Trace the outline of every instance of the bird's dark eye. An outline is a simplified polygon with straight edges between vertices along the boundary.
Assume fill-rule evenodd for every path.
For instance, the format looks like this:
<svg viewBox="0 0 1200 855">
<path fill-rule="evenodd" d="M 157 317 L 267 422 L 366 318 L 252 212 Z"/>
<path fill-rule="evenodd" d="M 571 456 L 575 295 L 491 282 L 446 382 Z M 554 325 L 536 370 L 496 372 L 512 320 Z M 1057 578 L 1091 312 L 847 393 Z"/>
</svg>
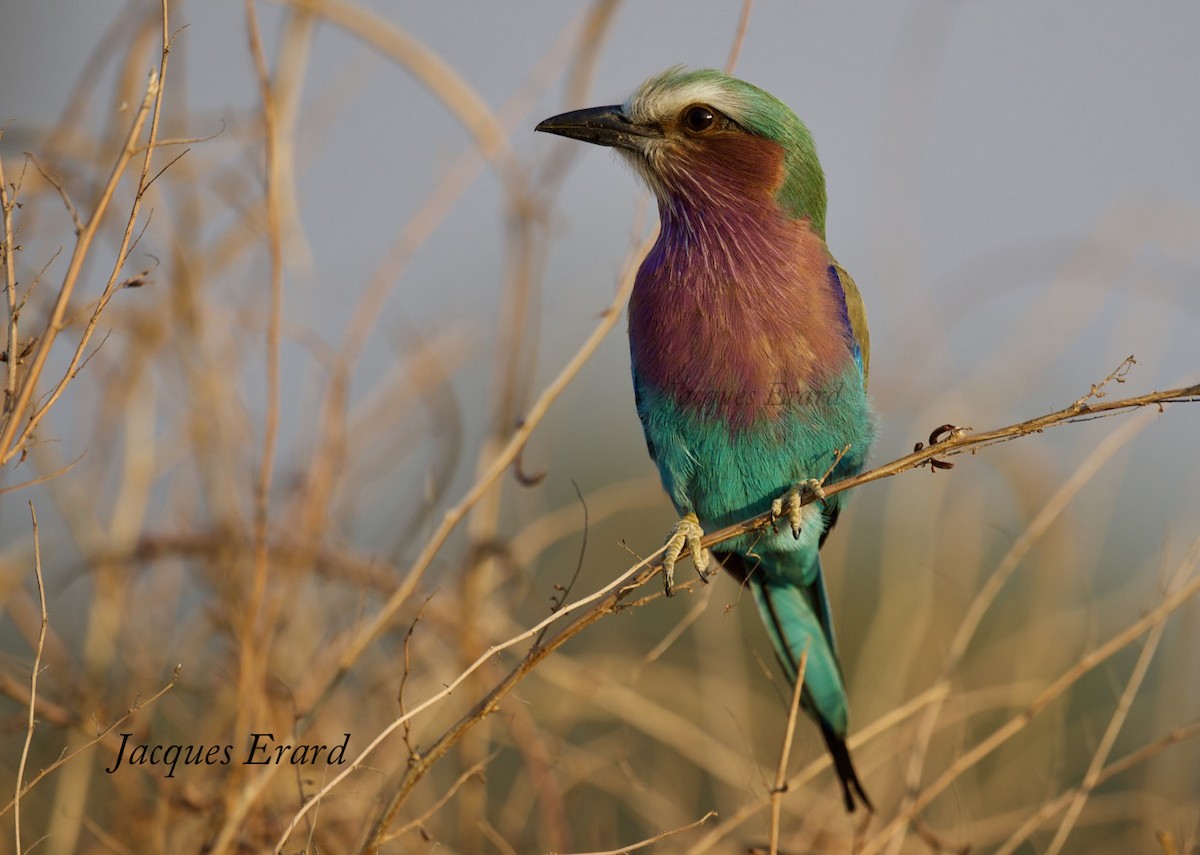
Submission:
<svg viewBox="0 0 1200 855">
<path fill-rule="evenodd" d="M 702 132 L 711 128 L 716 120 L 716 116 L 712 109 L 703 105 L 692 105 L 685 110 L 682 117 L 683 123 L 687 129 L 693 132 Z"/>
</svg>

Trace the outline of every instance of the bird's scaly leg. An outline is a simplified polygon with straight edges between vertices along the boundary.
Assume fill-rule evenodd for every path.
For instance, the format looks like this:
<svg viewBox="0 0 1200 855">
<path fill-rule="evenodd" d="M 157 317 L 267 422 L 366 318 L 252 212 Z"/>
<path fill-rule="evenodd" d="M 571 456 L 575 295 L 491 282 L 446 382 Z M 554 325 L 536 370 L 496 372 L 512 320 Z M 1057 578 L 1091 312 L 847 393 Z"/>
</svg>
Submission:
<svg viewBox="0 0 1200 855">
<path fill-rule="evenodd" d="M 667 541 L 662 564 L 664 576 L 664 591 L 666 596 L 672 596 L 674 592 L 674 568 L 677 561 L 685 552 L 690 555 L 701 582 L 707 583 L 710 575 L 708 571 L 709 554 L 700 542 L 704 534 L 695 513 L 688 513 L 679 520 Z"/>
<path fill-rule="evenodd" d="M 807 489 L 822 501 L 826 498 L 821 481 L 817 479 L 808 479 L 773 501 L 771 510 L 773 521 L 784 518 L 788 520 L 794 538 L 798 540 L 801 532 L 801 513 L 802 509 L 801 496 L 801 488 Z"/>
</svg>

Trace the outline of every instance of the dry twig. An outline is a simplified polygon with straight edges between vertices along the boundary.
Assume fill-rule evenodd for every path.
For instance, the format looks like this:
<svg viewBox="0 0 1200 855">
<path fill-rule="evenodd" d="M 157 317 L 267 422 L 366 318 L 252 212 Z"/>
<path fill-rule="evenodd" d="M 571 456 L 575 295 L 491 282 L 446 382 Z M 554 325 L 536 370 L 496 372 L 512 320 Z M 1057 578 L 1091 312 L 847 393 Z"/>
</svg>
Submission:
<svg viewBox="0 0 1200 855">
<path fill-rule="evenodd" d="M 166 0 L 161 0 L 162 46 L 159 66 L 150 73 L 141 103 L 99 199 L 78 235 L 70 262 L 44 330 L 38 337 L 26 375 L 19 380 L 15 399 L 0 428 L 0 466 L 21 454 L 38 426 L 74 379 L 86 356 L 89 343 L 101 316 L 121 282 L 121 271 L 128 258 L 142 203 L 149 184 L 152 158 L 158 133 L 170 45 Z M 35 389 L 59 334 L 65 327 L 67 311 L 86 260 L 120 180 L 139 151 L 144 152 L 137 188 L 111 273 L 83 329 L 66 369 L 44 399 L 34 404 Z M 138 141 L 148 120 L 149 126 L 147 140 L 143 145 Z M 14 334 L 10 316 L 10 334 Z"/>
<path fill-rule="evenodd" d="M 304 813 L 362 763 L 387 736 L 407 720 L 443 698 L 490 657 L 539 631 L 548 624 L 590 603 L 590 607 L 552 637 L 531 648 L 519 664 L 431 746 L 416 763 L 411 763 L 378 819 L 365 852 L 375 852 L 401 805 L 424 774 L 476 723 L 494 711 L 501 700 L 548 654 L 603 616 L 621 609 L 624 598 L 654 576 L 661 568 L 648 563 L 662 553 L 662 548 L 631 568 L 607 587 L 549 616 L 545 621 L 503 644 L 493 646 L 445 689 L 385 728 L 354 761 L 299 810 L 275 846 L 278 853 Z M 1061 410 L 1009 426 L 978 433 L 955 431 L 944 441 L 825 488 L 826 496 L 916 468 L 935 457 L 957 454 L 1044 430 L 1051 426 L 1155 405 L 1200 400 L 1200 384 L 1091 406 L 1079 401 Z M 1059 694 L 1080 675 L 1147 630 L 1143 620 L 1080 663 L 1090 663 L 1065 683 L 1056 682 L 1052 688 Z M 770 511 L 705 536 L 702 543 L 706 548 L 773 523 Z M 913 813 L 917 812 L 962 771 L 957 764 L 913 802 Z M 961 760 L 970 766 L 1012 734 L 999 732 Z M 1184 601 L 1176 595 L 1169 610 L 1155 610 L 1161 621 Z M 1027 714 L 1030 718 L 1056 695 L 1049 695 L 1037 701 Z M 817 497 L 807 492 L 801 501 L 808 504 Z M 1141 626 L 1127 641 L 1111 646 Z M 895 822 L 887 828 L 894 833 Z M 512 456 L 504 458 L 506 467 Z"/>
<path fill-rule="evenodd" d="M 139 699 L 120 716 L 101 729 L 88 741 L 62 756 L 41 771 L 23 787 L 19 794 L 20 798 L 24 796 L 46 777 L 104 739 L 111 732 L 122 725 L 138 712 L 151 705 L 176 686 L 182 666 L 177 664 L 169 682 L 144 701 Z M 19 799 L 15 798 L 0 809 L 0 817 L 16 806 Z"/>
<path fill-rule="evenodd" d="M 621 855 L 650 846 L 671 836 L 699 827 L 718 815 L 715 811 L 710 810 L 703 816 L 693 822 L 681 827 L 662 832 L 644 840 L 617 849 L 598 852 L 575 853 L 572 855 Z"/>
<path fill-rule="evenodd" d="M 42 572 L 40 542 L 37 518 L 33 503 L 29 501 L 34 549 L 34 570 L 41 618 L 33 665 L 30 678 L 30 699 L 28 707 L 26 734 L 18 767 L 14 796 L 12 802 L 14 814 L 14 833 L 18 855 L 23 852 L 21 841 L 21 823 L 20 800 L 23 792 L 25 769 L 36 723 L 37 685 L 48 624 L 48 616 Z"/>
<path fill-rule="evenodd" d="M 1029 705 L 962 754 L 913 800 L 909 808 L 891 821 L 873 837 L 861 851 L 861 855 L 873 855 L 887 845 L 894 836 L 902 831 L 907 822 L 949 787 L 961 774 L 981 761 L 1022 729 L 1085 674 L 1104 662 L 1149 631 L 1162 624 L 1186 601 L 1200 592 L 1200 574 L 1176 590 L 1167 594 L 1155 608 L 1101 645 L 1085 655 L 1073 666 L 1057 678 Z M 1200 557 L 1200 540 L 1196 540 L 1188 557 L 1181 564 L 1179 577 L 1192 573 Z"/>
<path fill-rule="evenodd" d="M 807 644 L 802 651 L 796 667 L 797 672 L 792 694 L 784 739 L 781 749 L 774 785 L 771 791 L 771 811 L 769 833 L 769 855 L 777 855 L 779 843 L 780 825 L 780 815 L 783 794 L 787 791 L 787 770 L 803 689 L 808 653 Z"/>
</svg>

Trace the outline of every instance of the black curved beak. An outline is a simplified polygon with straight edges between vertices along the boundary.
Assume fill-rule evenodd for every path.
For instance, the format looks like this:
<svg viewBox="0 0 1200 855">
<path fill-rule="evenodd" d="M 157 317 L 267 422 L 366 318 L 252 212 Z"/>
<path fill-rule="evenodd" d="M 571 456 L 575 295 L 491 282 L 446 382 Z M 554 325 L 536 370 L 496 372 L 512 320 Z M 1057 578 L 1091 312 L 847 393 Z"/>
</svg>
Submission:
<svg viewBox="0 0 1200 855">
<path fill-rule="evenodd" d="M 636 124 L 626 116 L 620 104 L 572 111 L 551 117 L 539 123 L 534 130 L 554 134 L 595 144 L 634 150 L 641 149 L 647 139 L 662 138 L 662 131 L 657 127 Z"/>
</svg>

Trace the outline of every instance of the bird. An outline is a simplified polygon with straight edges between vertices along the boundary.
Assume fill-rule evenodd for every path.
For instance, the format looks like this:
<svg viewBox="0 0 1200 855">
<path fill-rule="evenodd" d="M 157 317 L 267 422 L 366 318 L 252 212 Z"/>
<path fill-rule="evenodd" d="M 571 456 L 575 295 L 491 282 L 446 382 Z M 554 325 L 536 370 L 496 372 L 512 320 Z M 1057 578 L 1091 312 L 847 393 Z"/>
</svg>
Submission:
<svg viewBox="0 0 1200 855">
<path fill-rule="evenodd" d="M 771 511 L 776 525 L 720 543 L 711 554 L 740 584 L 750 587 L 783 672 L 794 688 L 804 656 L 800 704 L 820 729 L 840 783 L 845 809 L 853 813 L 857 801 L 873 812 L 847 747 L 848 703 L 819 553 L 847 500 L 844 490 L 825 497 L 823 487 L 862 472 L 875 435 L 875 419 L 866 394 L 869 365 L 869 336 L 862 296 L 825 244 L 826 183 L 810 130 L 786 104 L 764 90 L 719 70 L 674 66 L 647 79 L 621 104 L 576 110 L 547 118 L 535 130 L 614 148 L 654 194 L 659 211 L 660 232 L 637 272 L 628 307 L 628 331 L 635 403 L 650 456 L 680 517 L 667 542 L 663 566 L 666 593 L 673 593 L 675 561 L 688 553 L 702 581 L 711 575 L 701 537 L 709 531 Z M 821 501 L 802 501 L 812 491 Z"/>
</svg>

